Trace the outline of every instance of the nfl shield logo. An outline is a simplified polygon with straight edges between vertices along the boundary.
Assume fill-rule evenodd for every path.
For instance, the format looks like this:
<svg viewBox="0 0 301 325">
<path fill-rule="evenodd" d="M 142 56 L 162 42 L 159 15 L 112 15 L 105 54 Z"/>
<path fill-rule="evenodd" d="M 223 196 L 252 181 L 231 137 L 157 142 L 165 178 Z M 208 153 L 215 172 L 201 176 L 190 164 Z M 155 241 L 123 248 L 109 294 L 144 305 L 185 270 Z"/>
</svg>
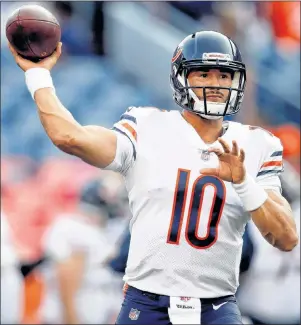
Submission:
<svg viewBox="0 0 301 325">
<path fill-rule="evenodd" d="M 131 309 L 129 314 L 129 318 L 132 320 L 137 320 L 139 316 L 140 312 L 139 310 L 132 308 Z"/>
<path fill-rule="evenodd" d="M 207 150 L 199 149 L 199 153 L 201 154 L 201 159 L 205 161 L 208 161 L 210 158 L 210 152 Z"/>
<path fill-rule="evenodd" d="M 188 297 L 180 297 L 180 300 L 186 302 L 190 300 L 192 298 Z"/>
</svg>

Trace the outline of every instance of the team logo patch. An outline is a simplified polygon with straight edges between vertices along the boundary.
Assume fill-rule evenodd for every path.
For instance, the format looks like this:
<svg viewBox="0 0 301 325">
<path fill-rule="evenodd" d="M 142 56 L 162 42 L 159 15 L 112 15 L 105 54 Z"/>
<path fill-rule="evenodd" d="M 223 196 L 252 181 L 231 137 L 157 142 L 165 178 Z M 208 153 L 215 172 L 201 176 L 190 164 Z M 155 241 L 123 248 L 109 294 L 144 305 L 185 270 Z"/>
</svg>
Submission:
<svg viewBox="0 0 301 325">
<path fill-rule="evenodd" d="M 132 320 L 137 320 L 139 316 L 140 312 L 139 310 L 132 308 L 131 309 L 129 314 L 129 318 Z"/>
<path fill-rule="evenodd" d="M 180 297 L 180 300 L 186 302 L 190 300 L 192 298 L 190 297 Z"/>
<path fill-rule="evenodd" d="M 173 63 L 178 59 L 182 52 L 182 51 L 181 47 L 176 53 L 172 59 L 172 63 Z"/>
</svg>

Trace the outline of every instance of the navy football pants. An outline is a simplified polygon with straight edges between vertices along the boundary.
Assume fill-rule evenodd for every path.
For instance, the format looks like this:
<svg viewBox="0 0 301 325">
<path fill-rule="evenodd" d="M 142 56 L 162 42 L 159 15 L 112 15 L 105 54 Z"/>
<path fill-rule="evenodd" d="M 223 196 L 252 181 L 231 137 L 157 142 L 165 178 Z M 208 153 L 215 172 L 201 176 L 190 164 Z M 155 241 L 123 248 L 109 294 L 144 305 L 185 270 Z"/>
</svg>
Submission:
<svg viewBox="0 0 301 325">
<path fill-rule="evenodd" d="M 160 325 L 179 324 L 242 324 L 240 312 L 237 305 L 235 296 L 229 296 L 211 299 L 190 299 L 185 297 L 171 298 L 167 296 L 159 295 L 139 290 L 129 286 L 125 292 L 125 296 L 116 324 L 156 324 Z M 172 302 L 174 298 L 177 302 Z"/>
</svg>

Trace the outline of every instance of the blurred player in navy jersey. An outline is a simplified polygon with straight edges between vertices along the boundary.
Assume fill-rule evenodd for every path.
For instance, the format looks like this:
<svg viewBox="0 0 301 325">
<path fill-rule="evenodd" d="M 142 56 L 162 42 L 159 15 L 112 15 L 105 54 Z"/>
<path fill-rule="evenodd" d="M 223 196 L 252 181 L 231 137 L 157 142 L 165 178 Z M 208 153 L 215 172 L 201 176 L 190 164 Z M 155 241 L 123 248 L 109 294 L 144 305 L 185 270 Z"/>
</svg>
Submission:
<svg viewBox="0 0 301 325">
<path fill-rule="evenodd" d="M 109 266 L 116 272 L 123 274 L 125 273 L 127 262 L 130 244 L 130 242 L 131 236 L 127 226 L 127 228 L 123 234 L 117 249 L 115 253 L 108 262 Z"/>
<path fill-rule="evenodd" d="M 241 109 L 246 83 L 246 69 L 239 50 L 235 43 L 223 34 L 211 31 L 201 31 L 188 36 L 178 45 L 171 60 L 170 80 L 175 102 L 181 107 L 183 111 L 167 111 L 152 107 L 129 107 L 112 129 L 92 125 L 82 126 L 75 120 L 56 95 L 49 70 L 55 65 L 61 53 L 61 43 L 52 56 L 36 64 L 23 59 L 11 48 L 17 63 L 25 72 L 27 86 L 38 108 L 40 119 L 48 135 L 55 145 L 65 152 L 79 157 L 88 163 L 97 167 L 118 172 L 124 176 L 132 215 L 130 222 L 131 239 L 125 277 L 125 297 L 116 324 L 131 324 L 135 321 L 142 324 L 241 324 L 241 316 L 235 298 L 237 288 L 244 230 L 247 223 L 251 218 L 262 235 L 270 244 L 283 251 L 290 251 L 298 244 L 298 235 L 290 206 L 281 194 L 279 175 L 283 171 L 282 160 L 283 148 L 278 138 L 260 128 L 233 122 L 224 122 L 223 118 L 237 113 Z"/>
</svg>

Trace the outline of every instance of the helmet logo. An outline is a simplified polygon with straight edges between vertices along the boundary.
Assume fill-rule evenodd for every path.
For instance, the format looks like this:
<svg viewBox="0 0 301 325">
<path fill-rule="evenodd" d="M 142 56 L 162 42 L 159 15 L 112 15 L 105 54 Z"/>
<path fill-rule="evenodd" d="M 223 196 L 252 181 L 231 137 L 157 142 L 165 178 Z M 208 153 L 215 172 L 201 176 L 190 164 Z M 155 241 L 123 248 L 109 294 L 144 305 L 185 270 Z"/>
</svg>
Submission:
<svg viewBox="0 0 301 325">
<path fill-rule="evenodd" d="M 231 58 L 229 54 L 217 53 L 203 53 L 202 59 L 205 60 L 212 60 L 216 59 L 223 60 L 227 60 L 227 61 L 231 60 Z"/>
<path fill-rule="evenodd" d="M 172 59 L 172 63 L 173 63 L 178 59 L 182 52 L 182 51 L 181 47 L 177 52 Z"/>
</svg>

